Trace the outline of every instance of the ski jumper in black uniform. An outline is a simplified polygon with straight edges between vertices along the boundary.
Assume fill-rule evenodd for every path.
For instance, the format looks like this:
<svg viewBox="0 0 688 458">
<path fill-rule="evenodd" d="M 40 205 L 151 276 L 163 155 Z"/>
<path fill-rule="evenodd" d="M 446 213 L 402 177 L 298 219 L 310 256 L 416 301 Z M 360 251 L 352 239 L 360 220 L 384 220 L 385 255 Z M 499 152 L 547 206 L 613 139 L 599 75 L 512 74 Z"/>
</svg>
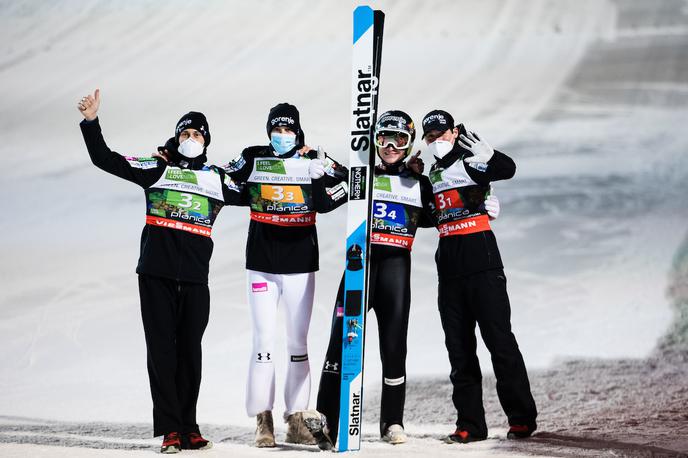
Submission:
<svg viewBox="0 0 688 458">
<path fill-rule="evenodd" d="M 105 171 L 141 186 L 145 190 L 146 206 L 146 223 L 142 231 L 140 255 L 137 268 L 142 316 L 147 349 L 148 372 L 153 403 L 154 436 L 177 432 L 184 434 L 199 432 L 196 416 L 196 407 L 201 378 L 201 340 L 208 321 L 209 311 L 208 271 L 213 247 L 211 232 L 215 218 L 224 205 L 241 205 L 241 190 L 220 167 L 205 165 L 207 158 L 205 153 L 193 159 L 184 158 L 175 148 L 168 163 L 161 159 L 126 157 L 110 150 L 104 140 L 98 118 L 92 121 L 82 120 L 80 127 L 93 164 Z M 191 118 L 198 119 L 192 112 L 180 121 Z M 188 127 L 197 127 L 191 122 Z"/>
<path fill-rule="evenodd" d="M 369 309 L 373 309 L 377 315 L 380 354 L 382 365 L 382 389 L 380 419 L 380 435 L 384 434 L 388 426 L 395 424 L 403 426 L 403 415 L 405 400 L 406 375 L 407 333 L 411 294 L 410 287 L 411 249 L 417 227 L 433 227 L 432 210 L 432 189 L 428 178 L 407 169 L 402 161 L 399 167 L 375 168 L 374 200 L 370 255 L 369 298 Z M 342 277 L 334 306 L 330 339 L 321 376 L 317 401 L 317 410 L 326 416 L 332 442 L 336 444 L 340 411 L 341 359 L 343 336 L 343 295 L 344 281 Z"/>
<path fill-rule="evenodd" d="M 345 191 L 341 185 L 344 180 L 346 168 L 329 157 L 326 158 L 327 168 L 324 177 L 313 180 L 308 177 L 308 160 L 317 158 L 317 151 L 310 150 L 303 154 L 294 150 L 282 155 L 277 154 L 271 145 L 248 147 L 242 151 L 241 155 L 226 165 L 225 170 L 235 182 L 245 185 L 245 195 L 251 210 L 246 249 L 246 269 L 277 274 L 316 272 L 319 268 L 319 256 L 316 226 L 316 214 L 331 211 L 327 201 L 331 199 L 330 194 L 344 195 Z M 290 196 L 283 189 L 289 186 L 299 187 L 296 199 L 303 201 L 296 205 L 284 201 Z M 300 184 L 282 181 L 289 165 L 295 165 L 294 175 L 298 174 Z"/>
<path fill-rule="evenodd" d="M 537 412 L 530 388 L 525 366 L 510 324 L 510 308 L 502 262 L 494 234 L 491 230 L 484 202 L 492 181 L 508 179 L 514 175 L 516 167 L 512 159 L 497 150 L 487 163 L 465 163 L 464 159 L 474 155 L 456 142 L 453 149 L 432 166 L 429 175 L 435 197 L 440 236 L 436 259 L 439 279 L 438 292 L 438 304 L 451 366 L 452 399 L 457 412 L 457 430 L 467 431 L 474 440 L 488 437 L 482 400 L 482 377 L 476 352 L 475 327 L 477 323 L 486 346 L 490 352 L 497 383 L 497 393 L 510 425 L 527 425 L 534 429 Z"/>
</svg>

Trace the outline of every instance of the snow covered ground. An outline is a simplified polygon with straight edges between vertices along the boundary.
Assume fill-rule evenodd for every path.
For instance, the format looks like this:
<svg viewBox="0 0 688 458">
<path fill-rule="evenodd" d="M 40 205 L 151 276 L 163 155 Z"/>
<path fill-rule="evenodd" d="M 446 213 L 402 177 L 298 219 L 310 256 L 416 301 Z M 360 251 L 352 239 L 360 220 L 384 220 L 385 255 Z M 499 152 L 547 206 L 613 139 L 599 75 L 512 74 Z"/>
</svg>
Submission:
<svg viewBox="0 0 688 458">
<path fill-rule="evenodd" d="M 0 188 L 8 209 L 0 217 L 0 286 L 0 441 L 47 445 L 0 445 L 0 456 L 40 456 L 60 450 L 51 444 L 67 445 L 63 456 L 132 455 L 155 448 L 158 440 L 148 440 L 151 413 L 135 271 L 144 200 L 140 189 L 102 173 L 90 164 L 78 127 L 77 98 L 99 86 L 102 92 L 101 120 L 108 143 L 117 151 L 146 156 L 169 137 L 179 116 L 190 109 L 204 111 L 212 129 L 211 161 L 225 163 L 248 145 L 266 143 L 264 124 L 269 107 L 286 100 L 299 106 L 308 144 L 320 145 L 341 161 L 347 156 L 351 3 L 337 1 L 189 2 L 152 0 L 133 2 L 57 0 L 52 2 L 6 1 L 0 9 L 0 69 L 3 177 Z M 575 422 L 551 421 L 558 409 L 577 409 L 576 401 L 548 396 L 539 377 L 554 385 L 570 379 L 569 394 L 582 387 L 561 366 L 566 359 L 601 359 L 614 368 L 619 360 L 641 361 L 659 357 L 666 372 L 687 360 L 656 356 L 657 343 L 671 330 L 671 342 L 681 342 L 674 299 L 667 295 L 672 265 L 688 228 L 688 131 L 688 3 L 683 0 L 594 0 L 571 2 L 540 0 L 389 1 L 373 2 L 387 13 L 380 110 L 399 108 L 410 113 L 418 125 L 427 111 L 442 107 L 515 159 L 518 169 L 515 179 L 494 185 L 504 210 L 494 225 L 509 279 L 513 326 L 531 374 L 544 432 L 583 428 Z M 245 457 L 260 454 L 248 446 L 252 421 L 245 416 L 243 405 L 250 341 L 250 319 L 245 299 L 243 257 L 248 216 L 245 209 L 224 209 L 214 230 L 215 252 L 211 267 L 211 319 L 204 341 L 204 377 L 199 404 L 199 419 L 219 444 L 214 454 L 226 450 Z M 435 231 L 424 230 L 414 248 L 412 316 L 409 333 L 409 429 L 413 439 L 406 449 L 386 447 L 374 441 L 376 406 L 371 404 L 366 456 L 421 453 L 439 440 L 423 435 L 446 433 L 453 415 L 446 384 L 448 365 L 436 306 Z M 321 259 L 309 344 L 315 389 L 327 339 L 331 309 L 342 267 L 345 212 L 341 209 L 318 219 Z M 470 455 L 530 453 L 499 440 L 506 424 L 496 408 L 488 418 L 494 440 L 461 449 Z M 424 402 L 414 403 L 414 381 L 430 380 L 447 394 L 433 398 L 441 415 L 423 416 Z M 373 401 L 380 380 L 374 316 L 368 336 L 367 387 Z M 115 443 L 117 450 L 94 451 L 91 439 L 79 441 L 78 425 L 96 423 L 116 432 L 85 434 L 99 444 Z M 591 395 L 592 401 L 637 408 L 634 398 Z M 640 381 L 648 366 L 641 363 L 629 376 Z M 666 382 L 688 385 L 684 370 Z M 482 368 L 490 374 L 489 354 L 481 348 Z M 585 372 L 607 380 L 613 369 Z M 546 445 L 537 454 L 570 453 Z M 278 391 L 282 385 L 283 366 L 278 365 Z M 438 444 L 432 455 L 447 451 Z M 679 404 L 688 394 L 678 390 Z"/>
</svg>

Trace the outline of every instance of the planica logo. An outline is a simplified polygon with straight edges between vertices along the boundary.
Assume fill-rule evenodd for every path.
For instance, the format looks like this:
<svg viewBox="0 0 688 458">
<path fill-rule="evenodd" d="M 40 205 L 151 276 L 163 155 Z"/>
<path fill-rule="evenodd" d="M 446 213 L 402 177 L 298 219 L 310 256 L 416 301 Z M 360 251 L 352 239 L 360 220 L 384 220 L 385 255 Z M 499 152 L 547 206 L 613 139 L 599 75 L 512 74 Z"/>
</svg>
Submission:
<svg viewBox="0 0 688 458">
<path fill-rule="evenodd" d="M 257 159 L 256 162 L 256 171 L 261 172 L 265 172 L 286 175 L 286 172 L 284 162 L 280 160 L 261 160 Z"/>
</svg>

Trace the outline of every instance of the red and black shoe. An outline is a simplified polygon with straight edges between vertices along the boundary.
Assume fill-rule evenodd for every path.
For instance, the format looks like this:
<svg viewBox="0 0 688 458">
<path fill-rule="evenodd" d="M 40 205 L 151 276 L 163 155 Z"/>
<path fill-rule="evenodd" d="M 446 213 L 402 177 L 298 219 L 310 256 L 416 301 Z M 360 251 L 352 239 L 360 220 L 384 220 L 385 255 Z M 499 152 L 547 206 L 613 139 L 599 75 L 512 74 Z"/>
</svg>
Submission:
<svg viewBox="0 0 688 458">
<path fill-rule="evenodd" d="M 531 436 L 537 427 L 533 425 L 510 425 L 509 432 L 508 430 L 507 437 L 509 439 L 523 439 Z"/>
<path fill-rule="evenodd" d="M 170 432 L 172 433 L 165 434 L 164 437 L 160 452 L 163 454 L 170 454 L 177 453 L 181 451 L 181 435 L 177 432 Z"/>
<path fill-rule="evenodd" d="M 183 435 L 182 445 L 182 449 L 191 450 L 203 450 L 211 448 L 213 445 L 213 443 L 203 438 L 200 433 L 194 432 Z"/>
<path fill-rule="evenodd" d="M 471 442 L 481 441 L 486 439 L 486 437 L 473 435 L 469 431 L 456 428 L 456 431 L 445 438 L 445 442 L 450 443 L 463 443 L 463 444 Z"/>
</svg>

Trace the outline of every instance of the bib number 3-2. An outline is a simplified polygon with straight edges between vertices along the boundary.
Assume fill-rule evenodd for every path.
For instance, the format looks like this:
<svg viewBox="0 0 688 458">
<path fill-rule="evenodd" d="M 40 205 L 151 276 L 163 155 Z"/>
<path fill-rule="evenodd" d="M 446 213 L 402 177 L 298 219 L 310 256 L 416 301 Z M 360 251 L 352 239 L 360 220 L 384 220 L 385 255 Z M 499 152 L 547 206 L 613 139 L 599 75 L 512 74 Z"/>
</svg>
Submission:
<svg viewBox="0 0 688 458">
<path fill-rule="evenodd" d="M 180 201 L 178 204 L 179 207 L 185 208 L 189 208 L 193 210 L 201 210 L 201 202 L 194 199 L 194 195 L 187 193 L 180 193 Z"/>
</svg>

